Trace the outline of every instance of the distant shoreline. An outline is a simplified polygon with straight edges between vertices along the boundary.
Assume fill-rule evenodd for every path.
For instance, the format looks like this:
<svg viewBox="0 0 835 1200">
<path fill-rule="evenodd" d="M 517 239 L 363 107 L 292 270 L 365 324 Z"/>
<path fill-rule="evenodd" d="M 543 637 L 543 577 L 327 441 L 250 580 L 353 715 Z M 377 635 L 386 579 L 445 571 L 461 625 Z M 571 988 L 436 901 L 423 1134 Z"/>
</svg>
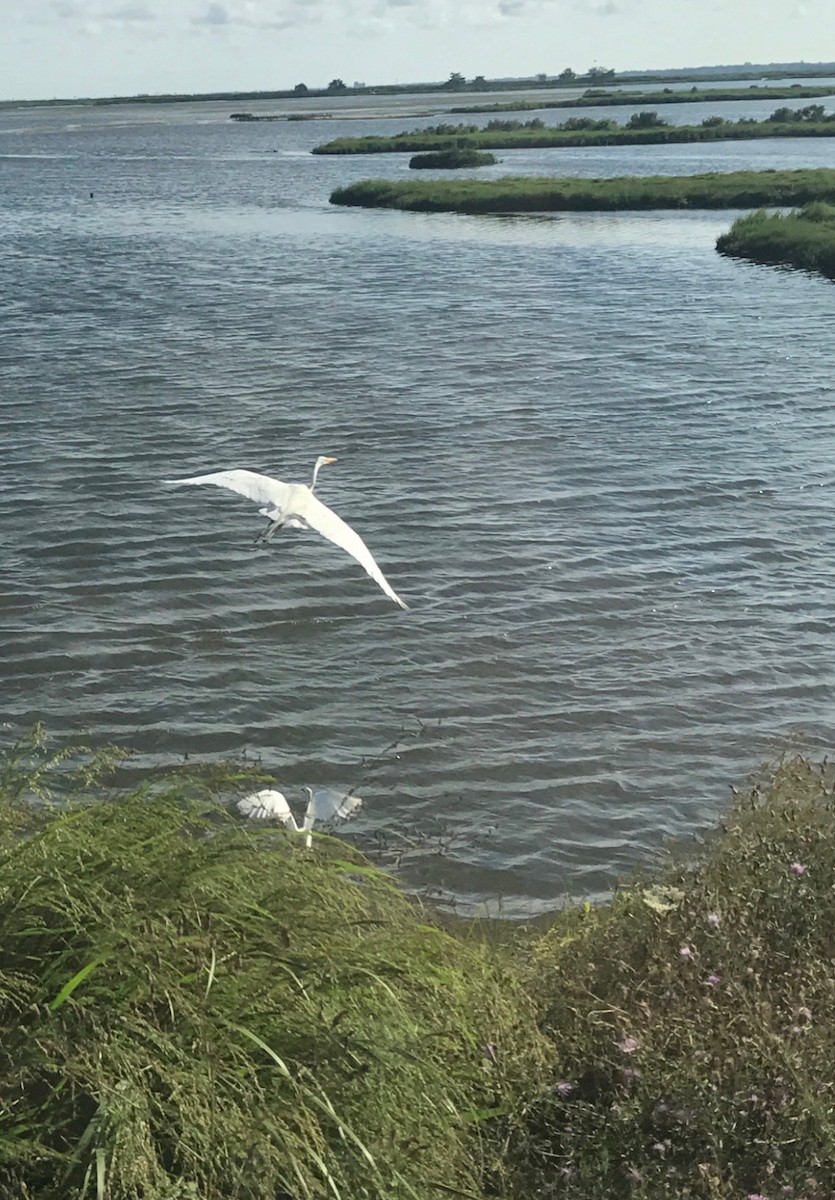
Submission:
<svg viewBox="0 0 835 1200">
<path fill-rule="evenodd" d="M 755 83 L 743 88 L 728 88 L 677 90 L 667 88 L 661 91 L 641 92 L 590 88 L 582 96 L 569 99 L 498 102 L 489 104 L 451 107 L 449 112 L 456 115 L 511 111 L 533 111 L 539 109 L 558 109 L 562 108 L 626 106 L 756 100 L 779 100 L 826 97 L 835 94 L 835 79 L 832 86 L 804 86 L 800 84 L 778 87 L 763 87 Z"/>
<path fill-rule="evenodd" d="M 216 101 L 308 100 L 322 98 L 422 94 L 456 94 L 482 91 L 486 92 L 564 89 L 591 86 L 626 84 L 665 84 L 777 79 L 835 77 L 835 62 L 817 63 L 775 63 L 616 72 L 592 75 L 579 73 L 570 79 L 542 75 L 509 79 L 479 79 L 460 83 L 436 82 L 383 84 L 317 88 L 271 90 L 227 90 L 202 93 L 177 93 L 143 94 L 103 97 L 72 97 L 41 99 L 0 99 L 0 109 L 66 106 L 103 106 L 129 104 L 168 104 Z"/>
</svg>

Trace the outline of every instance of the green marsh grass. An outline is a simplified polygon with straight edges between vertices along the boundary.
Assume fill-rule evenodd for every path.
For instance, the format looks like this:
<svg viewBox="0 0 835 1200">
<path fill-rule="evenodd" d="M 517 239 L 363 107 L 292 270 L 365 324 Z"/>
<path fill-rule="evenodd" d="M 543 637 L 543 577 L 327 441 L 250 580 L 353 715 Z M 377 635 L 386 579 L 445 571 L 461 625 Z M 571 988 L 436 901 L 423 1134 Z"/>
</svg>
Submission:
<svg viewBox="0 0 835 1200">
<path fill-rule="evenodd" d="M 752 1195 L 799 1200 L 828 1200 L 835 1192 L 835 803 L 830 771 L 793 757 L 738 800 L 719 831 L 696 850 L 687 866 L 670 866 L 620 889 L 610 905 L 576 908 L 562 915 L 536 946 L 530 986 L 538 1004 L 540 1025 L 555 1047 L 557 1066 L 549 1087 L 528 1105 L 523 1138 L 512 1137 L 507 1157 L 515 1174 L 514 1196 L 578 1200 L 697 1198 L 701 1200 L 744 1200 Z"/>
<path fill-rule="evenodd" d="M 411 157 L 409 167 L 413 169 L 463 169 L 495 164 L 497 160 L 492 153 L 469 149 L 452 149 L 452 150 L 421 154 Z"/>
<path fill-rule="evenodd" d="M 94 803 L 78 775 L 57 807 L 44 802 L 46 767 L 32 790 L 30 756 L 17 754 L 0 793 L 0 1193 L 23 1200 L 178 1200 L 342 1198 L 349 1200 L 482 1195 L 480 1179 L 498 1172 L 494 1150 L 479 1131 L 541 1072 L 545 1044 L 533 1036 L 533 1007 L 510 972 L 486 947 L 452 938 L 386 876 L 344 842 L 319 835 L 310 851 L 282 829 L 243 823 L 218 802 L 202 775 L 165 777 Z"/>
<path fill-rule="evenodd" d="M 448 211 L 471 213 L 543 211 L 577 211 L 673 208 L 742 208 L 797 205 L 818 199 L 835 201 L 835 169 L 812 169 L 779 171 L 717 173 L 689 176 L 627 176 L 603 179 L 567 178 L 505 177 L 494 181 L 464 180 L 364 180 L 336 190 L 329 199 L 334 204 L 384 207 L 422 211 Z"/>
<path fill-rule="evenodd" d="M 830 769 L 793 756 L 761 776 L 712 833 L 621 886 L 606 905 L 572 904 L 543 923 L 437 921 L 349 844 L 320 834 L 309 852 L 285 830 L 237 820 L 227 805 L 264 775 L 244 766 L 182 767 L 136 787 L 107 785 L 117 753 L 50 755 L 39 730 L 0 762 L 0 1196 L 14 1200 L 385 1200 L 462 1196 L 474 1200 L 743 1200 L 747 1197 L 829 1200 L 835 1191 L 835 797 Z"/>
<path fill-rule="evenodd" d="M 770 213 L 760 210 L 737 220 L 728 232 L 717 239 L 717 249 L 721 254 L 748 259 L 761 264 L 790 266 L 816 272 L 835 280 L 835 206 L 820 201 L 808 204 L 798 211 L 786 215 Z"/>
<path fill-rule="evenodd" d="M 477 149 L 549 148 L 618 145 L 665 144 L 782 137 L 835 137 L 835 114 L 815 120 L 796 119 L 790 109 L 784 109 L 792 115 L 784 120 L 773 119 L 708 122 L 696 126 L 672 125 L 660 122 L 648 127 L 606 124 L 605 128 L 577 128 L 577 119 L 560 126 L 546 126 L 535 118 L 533 123 L 516 122 L 519 128 L 507 129 L 508 122 L 496 122 L 501 128 L 483 129 L 470 125 L 446 125 L 387 136 L 340 137 L 313 148 L 313 154 L 366 154 L 400 152 L 413 153 L 467 147 Z"/>
</svg>

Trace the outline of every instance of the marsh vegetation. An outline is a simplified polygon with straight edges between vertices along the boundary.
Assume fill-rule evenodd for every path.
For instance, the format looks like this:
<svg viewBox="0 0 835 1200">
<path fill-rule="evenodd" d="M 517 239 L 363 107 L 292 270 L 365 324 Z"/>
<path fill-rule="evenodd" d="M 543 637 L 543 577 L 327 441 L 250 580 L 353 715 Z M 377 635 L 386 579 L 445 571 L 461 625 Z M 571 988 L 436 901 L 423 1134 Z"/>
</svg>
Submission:
<svg viewBox="0 0 835 1200">
<path fill-rule="evenodd" d="M 828 772 L 800 757 L 783 762 L 742 795 L 717 831 L 690 852 L 621 887 L 607 905 L 571 904 L 544 928 L 456 920 L 447 928 L 350 844 L 319 834 L 310 850 L 282 828 L 255 826 L 233 815 L 232 800 L 265 776 L 238 764 L 185 765 L 130 786 L 110 782 L 115 756 L 50 756 L 41 729 L 0 761 L 0 1187 L 4 1196 L 41 1200 L 153 1200 L 357 1197 L 420 1200 L 449 1194 L 522 1200 L 537 1197 L 732 1200 L 756 1192 L 823 1200 L 835 1185 L 835 998 L 830 969 L 835 946 L 835 796 Z"/>
<path fill-rule="evenodd" d="M 47 755 L 40 730 L 0 765 L 0 1196 L 42 1200 L 104 1195 L 110 1200 L 292 1197 L 421 1198 L 451 1189 L 479 1193 L 482 1174 L 497 1171 L 497 1142 L 489 1149 L 477 1131 L 542 1073 L 548 1045 L 533 1029 L 533 1004 L 510 969 L 475 939 L 453 939 L 384 873 L 344 842 L 318 835 L 311 850 L 282 828 L 244 821 L 228 805 L 264 775 L 234 766 L 172 770 L 138 787 L 104 787 L 106 760 L 81 760 L 73 771 Z"/>
<path fill-rule="evenodd" d="M 715 173 L 690 176 L 622 176 L 603 179 L 567 178 L 507 177 L 493 181 L 465 180 L 364 180 L 336 190 L 329 199 L 335 204 L 431 211 L 449 211 L 472 213 L 542 211 L 605 211 L 668 208 L 741 208 L 801 205 L 817 199 L 835 202 L 835 169 Z"/>
<path fill-rule="evenodd" d="M 738 219 L 728 232 L 717 240 L 717 249 L 721 254 L 748 259 L 757 263 L 790 266 L 820 273 L 835 280 L 835 206 L 829 203 L 813 202 L 790 214 L 770 213 L 759 210 Z"/>
<path fill-rule="evenodd" d="M 650 110 L 635 114 L 623 126 L 607 120 L 585 122 L 581 117 L 547 127 L 539 117 L 523 122 L 510 119 L 490 121 L 484 129 L 476 125 L 443 123 L 423 130 L 404 131 L 390 136 L 341 137 L 312 148 L 313 154 L 360 154 L 431 151 L 458 148 L 495 149 L 661 144 L 803 136 L 816 137 L 835 137 L 835 114 L 826 115 L 822 105 L 811 105 L 799 110 L 783 106 L 764 120 L 745 119 L 730 121 L 720 117 L 708 116 L 698 125 L 670 125 Z"/>
<path fill-rule="evenodd" d="M 456 169 L 471 168 L 495 164 L 497 160 L 492 153 L 465 148 L 457 149 L 427 153 L 414 156 L 410 159 L 409 167 L 413 169 Z"/>
</svg>

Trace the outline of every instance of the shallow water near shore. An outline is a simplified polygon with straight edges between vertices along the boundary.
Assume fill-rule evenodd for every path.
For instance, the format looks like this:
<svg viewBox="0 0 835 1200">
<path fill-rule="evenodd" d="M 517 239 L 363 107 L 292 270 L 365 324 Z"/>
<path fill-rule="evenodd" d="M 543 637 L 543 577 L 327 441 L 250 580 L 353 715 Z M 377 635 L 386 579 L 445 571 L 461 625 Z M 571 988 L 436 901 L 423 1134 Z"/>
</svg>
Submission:
<svg viewBox="0 0 835 1200">
<path fill-rule="evenodd" d="M 358 785 L 367 807 L 350 832 L 367 849 L 381 830 L 426 833 L 424 849 L 404 860 L 405 879 L 471 911 L 490 901 L 512 916 L 553 906 L 563 895 L 598 895 L 663 842 L 704 829 L 773 744 L 800 729 L 822 750 L 832 742 L 835 429 L 835 288 L 822 279 L 722 260 L 712 247 L 738 213 L 558 214 L 500 219 L 331 209 L 329 191 L 363 176 L 406 177 L 409 157 L 311 158 L 313 144 L 361 128 L 356 120 L 234 124 L 227 104 L 0 112 L 4 386 L 0 395 L 0 527 L 3 533 L 0 715 L 5 742 L 39 719 L 61 740 L 74 734 L 136 746 L 138 771 L 183 756 L 250 754 L 278 776 L 293 800 L 302 785 Z M 319 494 L 360 532 L 410 611 L 401 613 L 348 558 L 311 535 L 287 533 L 265 548 L 251 545 L 263 522 L 246 500 L 211 489 L 169 489 L 161 479 L 238 466 L 304 482 L 321 452 L 339 459 L 320 476 Z M 618 174 L 834 165 L 831 139 L 506 153 L 491 173 Z M 420 121 L 363 121 L 362 132 L 392 132 Z M 731 116 L 739 105 L 704 107 Z"/>
</svg>

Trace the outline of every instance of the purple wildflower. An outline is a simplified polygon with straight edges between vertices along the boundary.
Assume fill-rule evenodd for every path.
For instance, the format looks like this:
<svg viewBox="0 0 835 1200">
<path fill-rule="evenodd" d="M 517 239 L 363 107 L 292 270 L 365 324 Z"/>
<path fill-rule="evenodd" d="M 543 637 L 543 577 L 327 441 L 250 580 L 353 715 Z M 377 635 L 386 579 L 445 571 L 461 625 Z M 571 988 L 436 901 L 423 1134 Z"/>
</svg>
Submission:
<svg viewBox="0 0 835 1200">
<path fill-rule="evenodd" d="M 791 864 L 790 870 L 797 876 L 802 876 L 805 872 L 805 866 L 799 862 L 795 862 Z"/>
<path fill-rule="evenodd" d="M 620 1049 L 622 1053 L 629 1054 L 634 1053 L 638 1048 L 638 1043 L 636 1039 L 625 1034 L 617 1045 L 619 1050 Z"/>
<path fill-rule="evenodd" d="M 721 977 L 716 974 L 709 974 L 704 981 L 705 986 L 714 987 L 718 986 L 721 982 Z"/>
<path fill-rule="evenodd" d="M 767 1197 L 760 1193 L 748 1194 L 747 1200 L 768 1200 Z"/>
<path fill-rule="evenodd" d="M 689 959 L 692 957 L 693 953 L 692 947 L 686 944 L 681 946 L 679 950 L 679 954 L 682 959 Z"/>
<path fill-rule="evenodd" d="M 801 1006 L 797 1011 L 798 1017 L 802 1017 L 808 1022 L 812 1022 L 812 1013 L 810 1009 L 805 1006 Z"/>
<path fill-rule="evenodd" d="M 718 928 L 720 924 L 720 915 L 716 912 L 711 912 L 707 914 L 706 920 L 708 925 L 714 929 Z"/>
<path fill-rule="evenodd" d="M 561 1098 L 566 1099 L 570 1096 L 574 1089 L 574 1085 L 566 1081 L 556 1084 L 556 1090 Z"/>
</svg>

